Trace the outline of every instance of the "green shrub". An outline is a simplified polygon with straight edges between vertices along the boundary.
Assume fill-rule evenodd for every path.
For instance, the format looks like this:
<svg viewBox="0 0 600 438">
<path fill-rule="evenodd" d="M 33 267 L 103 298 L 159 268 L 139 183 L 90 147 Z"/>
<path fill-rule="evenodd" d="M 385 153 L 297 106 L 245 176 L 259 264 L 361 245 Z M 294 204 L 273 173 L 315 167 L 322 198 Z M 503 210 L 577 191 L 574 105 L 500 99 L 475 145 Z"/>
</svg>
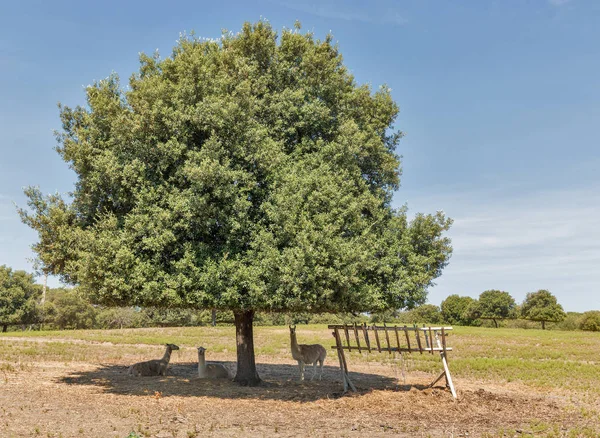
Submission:
<svg viewBox="0 0 600 438">
<path fill-rule="evenodd" d="M 580 323 L 579 329 L 587 331 L 600 331 L 600 311 L 590 311 L 583 313 L 581 318 Z"/>
</svg>

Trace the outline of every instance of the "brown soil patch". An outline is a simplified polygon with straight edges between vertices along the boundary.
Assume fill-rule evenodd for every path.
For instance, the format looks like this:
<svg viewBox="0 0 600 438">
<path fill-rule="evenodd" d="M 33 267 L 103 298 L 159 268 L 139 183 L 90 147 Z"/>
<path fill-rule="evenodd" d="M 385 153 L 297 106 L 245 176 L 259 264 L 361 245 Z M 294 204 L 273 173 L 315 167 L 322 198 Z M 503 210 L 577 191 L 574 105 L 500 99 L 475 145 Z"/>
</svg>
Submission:
<svg viewBox="0 0 600 438">
<path fill-rule="evenodd" d="M 98 365 L 78 362 L 66 363 L 53 362 L 37 363 L 28 368 L 0 374 L 0 436 L 126 437 L 133 430 L 141 436 L 172 437 L 219 436 L 374 436 L 394 434 L 402 436 L 481 436 L 487 433 L 495 435 L 502 429 L 527 432 L 534 421 L 562 424 L 563 430 L 585 424 L 586 420 L 563 399 L 512 387 L 474 384 L 459 379 L 455 381 L 460 399 L 454 402 L 449 392 L 442 387 L 425 389 L 432 376 L 422 373 L 409 373 L 406 384 L 398 385 L 392 367 L 378 364 L 353 365 L 351 377 L 359 389 L 359 393 L 342 395 L 337 368 L 333 365 L 326 367 L 322 381 L 297 383 L 297 368 L 291 361 L 284 363 L 261 363 L 258 371 L 266 382 L 258 388 L 245 388 L 228 381 L 209 381 L 196 379 L 194 362 L 174 363 L 168 377 L 131 378 L 127 376 L 125 363 Z"/>
</svg>

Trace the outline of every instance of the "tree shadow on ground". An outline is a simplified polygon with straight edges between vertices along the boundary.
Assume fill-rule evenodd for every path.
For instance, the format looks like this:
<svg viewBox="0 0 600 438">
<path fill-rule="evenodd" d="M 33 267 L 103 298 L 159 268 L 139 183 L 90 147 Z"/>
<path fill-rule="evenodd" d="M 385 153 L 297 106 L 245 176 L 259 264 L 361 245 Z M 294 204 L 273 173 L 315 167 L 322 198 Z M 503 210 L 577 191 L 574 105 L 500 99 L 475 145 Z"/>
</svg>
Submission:
<svg viewBox="0 0 600 438">
<path fill-rule="evenodd" d="M 257 370 L 263 381 L 259 387 L 242 387 L 228 379 L 209 380 L 197 378 L 197 363 L 189 363 L 171 364 L 167 376 L 145 377 L 132 377 L 127 374 L 128 367 L 119 365 L 102 365 L 93 370 L 73 372 L 58 379 L 59 383 L 71 385 L 94 386 L 101 388 L 105 392 L 123 395 L 164 397 L 172 396 L 189 397 L 208 397 L 234 399 L 253 399 L 307 402 L 330 398 L 336 398 L 343 395 L 339 367 L 323 366 L 323 379 L 310 381 L 312 366 L 304 374 L 309 378 L 303 382 L 299 381 L 298 366 L 287 364 L 257 364 Z M 399 385 L 395 378 L 380 375 L 354 372 L 350 372 L 350 377 L 358 389 L 358 393 L 346 393 L 351 396 L 359 396 L 375 390 L 408 391 L 413 388 L 424 389 L 425 385 Z M 221 362 L 231 371 L 235 369 L 235 362 Z"/>
</svg>

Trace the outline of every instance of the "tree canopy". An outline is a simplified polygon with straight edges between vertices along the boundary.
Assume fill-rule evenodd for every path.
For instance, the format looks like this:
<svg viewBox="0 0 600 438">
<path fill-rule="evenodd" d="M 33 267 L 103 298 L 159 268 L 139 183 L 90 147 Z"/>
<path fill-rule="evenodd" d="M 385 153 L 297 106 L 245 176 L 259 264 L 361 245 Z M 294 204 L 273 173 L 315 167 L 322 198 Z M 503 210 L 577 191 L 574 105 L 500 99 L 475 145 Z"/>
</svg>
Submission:
<svg viewBox="0 0 600 438">
<path fill-rule="evenodd" d="M 279 37 L 267 22 L 246 23 L 238 34 L 225 33 L 219 41 L 182 36 L 169 58 L 141 55 L 139 72 L 130 77 L 128 90 L 123 88 L 115 74 L 86 88 L 87 107 L 59 106 L 63 129 L 58 134 L 58 152 L 78 176 L 70 202 L 57 195 L 44 197 L 39 189 L 27 188 L 30 209 L 19 210 L 23 221 L 38 231 L 40 240 L 34 247 L 46 271 L 61 276 L 64 281 L 78 285 L 96 302 L 104 304 L 233 309 L 238 329 L 238 378 L 245 367 L 239 360 L 253 354 L 252 348 L 240 354 L 240 349 L 251 337 L 253 311 L 354 312 L 409 307 L 425 302 L 427 291 L 447 263 L 451 253 L 450 240 L 443 235 L 452 223 L 441 211 L 433 215 L 417 214 L 409 221 L 406 209 L 391 208 L 392 193 L 399 187 L 400 161 L 395 149 L 402 135 L 394 126 L 399 109 L 385 85 L 374 92 L 367 85 L 358 85 L 342 62 L 342 57 L 329 34 L 323 41 L 296 29 L 283 31 Z M 242 382 L 257 381 L 257 376 L 237 379 Z"/>
<path fill-rule="evenodd" d="M 15 271 L 4 265 L 0 265 L 0 325 L 5 332 L 9 325 L 24 324 L 36 322 L 36 300 L 40 297 L 41 287 L 35 284 L 34 276 L 24 271 L 19 270 Z"/>
<path fill-rule="evenodd" d="M 477 301 L 471 297 L 465 296 L 461 296 L 454 294 L 447 297 L 441 304 L 441 313 L 444 320 L 450 324 L 457 325 L 471 325 L 476 318 L 472 318 L 469 310 L 471 306 L 475 305 Z"/>
<path fill-rule="evenodd" d="M 534 321 L 540 321 L 542 324 L 542 329 L 545 329 L 545 322 L 558 322 L 564 320 L 566 315 L 561 305 L 557 303 L 557 298 L 547 290 L 539 290 L 536 292 L 528 293 L 521 307 L 521 314 L 524 319 L 528 319 Z"/>
<path fill-rule="evenodd" d="M 476 315 L 470 315 L 484 319 L 491 319 L 497 328 L 498 326 L 497 320 L 505 319 L 515 317 L 516 304 L 514 299 L 508 292 L 497 290 L 488 290 L 480 294 L 477 304 L 473 307 L 471 307 L 472 311 Z"/>
</svg>

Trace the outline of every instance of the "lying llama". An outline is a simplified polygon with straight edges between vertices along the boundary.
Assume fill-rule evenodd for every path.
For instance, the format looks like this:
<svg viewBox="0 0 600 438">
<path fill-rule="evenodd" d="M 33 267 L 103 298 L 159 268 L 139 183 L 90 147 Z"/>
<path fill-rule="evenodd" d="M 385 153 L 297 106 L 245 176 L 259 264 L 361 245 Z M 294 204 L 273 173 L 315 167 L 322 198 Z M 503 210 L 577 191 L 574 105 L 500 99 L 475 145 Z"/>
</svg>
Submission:
<svg viewBox="0 0 600 438">
<path fill-rule="evenodd" d="M 228 378 L 230 377 L 229 373 L 227 369 L 224 365 L 216 363 L 206 363 L 205 357 L 205 353 L 206 349 L 200 346 L 196 349 L 198 349 L 198 374 L 199 378 L 215 379 L 218 378 Z"/>
<path fill-rule="evenodd" d="M 178 346 L 174 344 L 166 344 L 166 350 L 161 360 L 151 360 L 134 364 L 128 368 L 128 375 L 139 376 L 157 376 L 161 375 L 165 377 L 172 350 L 179 350 Z"/>
<path fill-rule="evenodd" d="M 305 364 L 313 364 L 313 372 L 311 380 L 315 378 L 317 362 L 319 362 L 320 368 L 319 381 L 322 377 L 323 364 L 327 355 L 326 350 L 322 345 L 318 344 L 306 345 L 297 343 L 296 332 L 296 327 L 289 326 L 290 332 L 292 357 L 299 362 L 298 363 L 300 370 L 300 381 L 304 380 L 304 370 Z"/>
</svg>

